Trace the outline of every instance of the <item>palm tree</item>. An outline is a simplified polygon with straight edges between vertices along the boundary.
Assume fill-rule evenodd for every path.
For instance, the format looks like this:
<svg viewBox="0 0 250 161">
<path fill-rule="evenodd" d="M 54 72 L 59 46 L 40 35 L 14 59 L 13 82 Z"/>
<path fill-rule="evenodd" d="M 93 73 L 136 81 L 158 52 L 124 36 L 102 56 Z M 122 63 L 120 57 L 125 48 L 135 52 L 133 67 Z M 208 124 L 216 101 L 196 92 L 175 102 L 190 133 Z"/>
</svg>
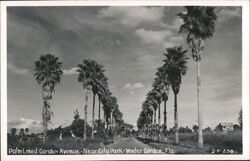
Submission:
<svg viewBox="0 0 250 161">
<path fill-rule="evenodd" d="M 93 75 L 94 73 L 92 71 L 92 61 L 90 60 L 83 60 L 83 64 L 79 64 L 78 67 L 77 71 L 78 73 L 78 80 L 81 84 L 82 83 L 83 88 L 85 97 L 84 114 L 84 134 L 83 136 L 85 142 L 87 138 L 86 132 L 87 134 L 87 117 L 88 101 L 88 97 L 90 93 L 91 88 L 93 83 Z"/>
<path fill-rule="evenodd" d="M 102 65 L 100 65 L 96 62 L 95 61 L 91 61 L 91 67 L 93 75 L 92 80 L 93 78 L 92 86 L 93 98 L 93 102 L 92 119 L 92 133 L 91 138 L 94 139 L 94 133 L 95 117 L 95 101 L 96 95 L 100 89 L 102 85 L 102 82 L 101 82 L 103 75 L 104 70 Z"/>
<path fill-rule="evenodd" d="M 137 122 L 137 124 L 138 130 L 142 132 L 142 136 L 144 139 L 143 135 L 145 130 L 146 118 L 146 117 L 143 110 L 142 110 L 139 115 Z"/>
<path fill-rule="evenodd" d="M 160 107 L 162 100 L 162 95 L 164 87 L 164 85 L 160 78 L 156 77 L 154 80 L 153 85 L 153 90 L 152 90 L 154 97 L 157 102 L 158 106 L 158 123 L 157 130 L 158 136 L 158 140 L 160 140 L 160 136 L 161 120 L 161 105 Z"/>
<path fill-rule="evenodd" d="M 160 107 L 162 99 L 163 88 L 163 84 L 159 78 L 157 76 L 154 80 L 153 85 L 153 89 L 152 91 L 154 95 L 156 102 L 157 100 L 158 108 L 158 125 L 161 126 L 161 105 Z"/>
<path fill-rule="evenodd" d="M 163 67 L 159 67 L 157 70 L 156 75 L 159 79 L 161 83 L 159 83 L 163 85 L 161 85 L 162 93 L 162 99 L 164 103 L 164 120 L 163 131 L 166 138 L 167 124 L 167 118 L 166 103 L 168 99 L 169 87 L 169 82 L 167 74 Z"/>
<path fill-rule="evenodd" d="M 94 139 L 94 127 L 95 113 L 95 98 L 97 97 L 95 97 L 98 91 L 98 88 L 96 84 L 95 83 L 92 87 L 93 97 L 93 102 L 92 117 L 92 133 L 91 138 Z"/>
<path fill-rule="evenodd" d="M 149 133 L 149 125 L 152 124 L 153 109 L 152 108 L 148 101 L 147 100 L 143 102 L 142 107 L 143 114 L 145 118 L 146 130 L 146 139 Z"/>
<path fill-rule="evenodd" d="M 217 17 L 214 11 L 214 7 L 192 6 L 187 6 L 186 8 L 187 12 L 185 13 L 179 13 L 178 15 L 182 20 L 183 18 L 184 24 L 180 25 L 179 33 L 187 33 L 187 42 L 192 51 L 192 56 L 195 62 L 196 62 L 197 76 L 197 99 L 198 117 L 199 135 L 198 143 L 198 147 L 201 148 L 203 147 L 202 120 L 202 111 L 200 105 L 200 88 L 201 84 L 200 73 L 200 66 L 201 56 L 203 52 L 204 47 L 204 43 L 206 39 L 212 37 L 214 32 L 215 32 L 215 22 L 217 18 Z"/>
<path fill-rule="evenodd" d="M 171 48 L 167 48 L 167 52 L 163 54 L 166 56 L 166 57 L 164 66 L 163 66 L 167 73 L 169 82 L 171 85 L 174 95 L 174 118 L 175 138 L 175 143 L 178 144 L 179 142 L 178 125 L 178 121 L 177 102 L 177 96 L 179 92 L 180 86 L 182 80 L 182 76 L 186 74 L 187 66 L 186 67 L 188 57 L 186 57 L 186 54 L 187 50 L 182 51 L 182 47 L 175 47 Z"/>
<path fill-rule="evenodd" d="M 42 87 L 43 107 L 42 117 L 43 123 L 43 142 L 45 142 L 47 137 L 48 124 L 51 118 L 51 114 L 52 114 L 51 110 L 50 101 L 52 98 L 52 93 L 55 92 L 55 88 L 56 84 L 60 83 L 63 73 L 62 69 L 61 71 L 62 62 L 60 62 L 58 57 L 54 57 L 56 56 L 50 54 L 46 54 L 41 56 L 38 61 L 35 61 L 35 69 L 34 67 L 35 72 L 34 76 L 39 85 L 43 86 Z"/>
<path fill-rule="evenodd" d="M 242 108 L 239 113 L 238 120 L 239 123 L 242 130 Z"/>
<path fill-rule="evenodd" d="M 156 125 L 157 127 L 156 120 L 156 114 L 158 106 L 158 103 L 156 99 L 156 92 L 155 92 L 152 90 L 148 92 L 146 98 L 146 99 L 151 106 L 151 108 L 152 106 L 154 110 L 153 117 L 153 124 L 154 136 L 156 136 Z"/>
<path fill-rule="evenodd" d="M 146 98 L 149 104 L 153 107 L 154 111 L 153 124 L 156 125 L 156 113 L 158 106 L 157 102 L 155 98 L 155 96 L 153 92 L 154 91 L 150 91 L 147 93 L 147 97 Z"/>
<path fill-rule="evenodd" d="M 97 92 L 98 97 L 98 103 L 99 101 L 98 110 L 98 120 L 100 120 L 101 107 L 101 103 L 102 101 L 100 100 L 104 99 L 103 96 L 104 96 L 104 92 L 108 90 L 108 85 L 107 81 L 108 79 L 103 73 L 103 77 L 102 75 L 99 82 L 98 93 Z"/>
<path fill-rule="evenodd" d="M 107 88 L 107 90 L 103 92 L 101 99 L 101 101 L 103 105 L 103 110 L 104 120 L 107 130 L 108 128 L 108 126 L 110 122 L 109 121 L 111 110 L 110 104 L 111 100 L 111 96 L 112 94 Z"/>
<path fill-rule="evenodd" d="M 114 113 L 116 108 L 118 108 L 117 99 L 117 98 L 113 96 L 112 95 L 109 103 L 109 106 L 108 106 L 111 110 L 110 117 L 110 121 L 111 125 L 110 123 L 111 126 L 110 127 L 112 132 L 113 132 L 114 124 Z"/>
</svg>

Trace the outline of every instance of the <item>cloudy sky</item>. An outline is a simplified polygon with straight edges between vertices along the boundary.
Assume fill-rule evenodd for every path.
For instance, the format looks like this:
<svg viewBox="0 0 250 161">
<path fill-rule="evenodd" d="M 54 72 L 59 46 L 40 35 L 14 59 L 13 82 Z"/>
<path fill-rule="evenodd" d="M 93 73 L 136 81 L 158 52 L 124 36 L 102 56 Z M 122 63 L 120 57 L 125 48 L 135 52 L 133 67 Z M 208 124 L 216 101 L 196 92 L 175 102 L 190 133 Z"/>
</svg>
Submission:
<svg viewBox="0 0 250 161">
<path fill-rule="evenodd" d="M 164 48 L 182 44 L 186 50 L 185 35 L 176 34 L 182 21 L 175 15 L 186 10 L 182 7 L 9 7 L 7 11 L 7 30 L 8 104 L 8 127 L 29 127 L 35 131 L 40 129 L 42 105 L 41 89 L 33 77 L 34 62 L 43 54 L 50 53 L 58 56 L 63 63 L 64 75 L 62 81 L 57 87 L 52 103 L 52 110 L 54 114 L 50 127 L 55 127 L 59 125 L 69 125 L 73 119 L 73 110 L 78 109 L 83 118 L 83 90 L 81 85 L 77 80 L 74 67 L 85 59 L 94 59 L 105 67 L 110 89 L 118 99 L 119 107 L 123 114 L 126 122 L 136 125 L 136 121 L 146 94 L 151 88 L 156 68 L 162 65 Z M 222 122 L 229 122 L 236 123 L 241 106 L 241 79 L 242 51 L 241 8 L 235 7 L 216 8 L 218 19 L 214 36 L 206 41 L 205 49 L 201 64 L 202 88 L 201 99 L 204 116 L 204 125 L 213 127 Z M 178 97 L 179 121 L 180 126 L 191 126 L 197 123 L 196 89 L 195 64 L 191 58 L 188 62 L 188 72 L 184 77 Z M 171 90 L 167 104 L 168 116 L 168 126 L 173 127 L 173 94 Z M 92 98 L 88 106 L 92 107 Z M 88 114 L 91 114 L 91 107 Z"/>
</svg>

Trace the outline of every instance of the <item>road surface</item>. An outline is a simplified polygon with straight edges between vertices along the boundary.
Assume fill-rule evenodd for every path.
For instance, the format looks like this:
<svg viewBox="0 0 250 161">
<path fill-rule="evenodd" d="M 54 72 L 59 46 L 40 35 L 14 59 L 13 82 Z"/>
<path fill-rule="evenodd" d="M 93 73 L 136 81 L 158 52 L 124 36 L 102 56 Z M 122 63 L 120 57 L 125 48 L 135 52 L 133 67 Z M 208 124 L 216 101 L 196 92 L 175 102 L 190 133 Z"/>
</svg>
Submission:
<svg viewBox="0 0 250 161">
<path fill-rule="evenodd" d="M 112 148 L 136 148 L 138 149 L 151 148 L 151 147 L 139 141 L 133 137 L 128 137 L 130 138 L 123 138 L 115 139 L 114 143 L 112 144 L 107 145 L 107 147 Z"/>
<path fill-rule="evenodd" d="M 190 147 L 183 145 L 177 145 L 166 143 L 160 143 L 152 142 L 148 144 L 145 144 L 142 142 L 133 137 L 128 137 L 130 138 L 118 138 L 114 139 L 114 143 L 112 144 L 107 145 L 104 147 L 110 148 L 115 150 L 118 149 L 119 154 L 202 154 L 207 153 L 205 148 L 201 150 L 196 148 Z"/>
<path fill-rule="evenodd" d="M 156 148 L 152 148 L 152 147 L 141 142 L 135 138 L 134 137 L 130 137 L 128 138 L 123 138 L 113 139 L 115 140 L 113 144 L 108 144 L 110 145 L 105 146 L 105 148 L 109 148 L 112 155 L 113 154 L 163 154 L 163 151 L 160 149 Z"/>
</svg>

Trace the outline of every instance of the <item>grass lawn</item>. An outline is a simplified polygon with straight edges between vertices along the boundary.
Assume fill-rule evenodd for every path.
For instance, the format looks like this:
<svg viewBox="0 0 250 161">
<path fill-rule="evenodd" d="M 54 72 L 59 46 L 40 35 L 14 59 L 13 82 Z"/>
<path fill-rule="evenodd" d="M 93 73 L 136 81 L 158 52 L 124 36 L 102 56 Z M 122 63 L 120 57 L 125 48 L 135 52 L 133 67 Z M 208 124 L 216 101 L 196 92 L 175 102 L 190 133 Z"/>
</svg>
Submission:
<svg viewBox="0 0 250 161">
<path fill-rule="evenodd" d="M 216 134 L 212 133 L 208 134 L 204 133 L 204 148 L 202 149 L 198 149 L 197 146 L 198 139 L 197 134 L 191 133 L 190 134 L 184 133 L 180 133 L 179 136 L 180 144 L 175 146 L 174 141 L 174 135 L 172 134 L 168 136 L 168 141 L 164 143 L 165 142 L 159 141 L 153 141 L 146 139 L 138 139 L 149 145 L 156 148 L 160 148 L 162 149 L 169 148 L 173 150 L 175 154 L 241 154 L 242 152 L 242 131 L 237 131 L 239 132 L 235 132 L 223 134 L 224 133 Z"/>
<path fill-rule="evenodd" d="M 84 148 L 93 149 L 99 148 L 103 146 L 103 144 L 104 140 L 101 138 L 95 138 L 94 140 L 90 139 L 90 138 L 85 141 L 84 142 L 82 138 L 65 138 L 61 140 L 56 139 L 52 140 L 54 139 L 49 140 L 45 143 L 39 140 L 34 140 L 36 139 L 24 141 L 22 143 L 18 143 L 14 145 L 9 144 L 8 147 L 9 148 L 16 148 L 16 147 L 20 149 L 37 149 L 35 148 L 42 149 L 49 149 L 58 150 L 61 148 L 65 150 L 79 150 Z"/>
</svg>

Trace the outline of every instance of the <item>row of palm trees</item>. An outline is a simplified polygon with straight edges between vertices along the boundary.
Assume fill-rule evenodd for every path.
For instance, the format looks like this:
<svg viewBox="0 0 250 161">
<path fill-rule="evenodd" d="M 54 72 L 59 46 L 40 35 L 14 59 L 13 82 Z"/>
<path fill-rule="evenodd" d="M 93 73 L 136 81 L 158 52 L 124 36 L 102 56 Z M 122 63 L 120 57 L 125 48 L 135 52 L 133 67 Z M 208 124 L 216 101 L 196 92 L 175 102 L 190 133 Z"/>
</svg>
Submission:
<svg viewBox="0 0 250 161">
<path fill-rule="evenodd" d="M 198 128 L 199 126 L 198 135 L 198 147 L 201 148 L 203 147 L 202 120 L 202 111 L 200 105 L 200 88 L 201 84 L 200 71 L 200 63 L 204 48 L 206 39 L 212 37 L 215 31 L 216 21 L 217 17 L 214 11 L 215 7 L 193 6 L 186 6 L 186 11 L 176 15 L 183 20 L 183 24 L 180 27 L 178 33 L 185 33 L 187 36 L 186 41 L 191 50 L 192 57 L 196 64 L 197 84 L 197 94 Z M 155 113 L 157 107 L 159 112 L 158 117 L 158 123 L 160 126 L 160 103 L 162 99 L 164 102 L 164 129 L 166 129 L 166 109 L 165 104 L 168 97 L 168 93 L 169 85 L 171 85 L 174 95 L 174 117 L 175 139 L 175 143 L 179 143 L 178 134 L 178 123 L 177 100 L 177 94 L 178 94 L 181 82 L 181 78 L 186 72 L 186 62 L 187 58 L 185 54 L 187 51 L 182 51 L 182 47 L 175 47 L 171 48 L 168 48 L 166 54 L 163 54 L 168 58 L 164 60 L 165 64 L 158 69 L 153 85 L 153 89 L 147 95 L 146 101 L 143 104 L 142 113 L 145 113 L 149 111 L 148 106 L 149 108 L 148 101 L 153 108 Z M 142 121 L 143 118 L 141 113 L 138 120 L 139 125 Z M 158 104 L 158 106 L 155 105 Z"/>
<path fill-rule="evenodd" d="M 114 123 L 114 121 L 119 123 L 123 121 L 123 116 L 119 108 L 116 97 L 112 95 L 112 94 L 108 87 L 108 78 L 104 75 L 105 70 L 103 66 L 95 61 L 87 59 L 89 60 L 83 60 L 83 63 L 78 65 L 76 71 L 78 75 L 78 80 L 82 85 L 84 93 L 84 121 L 84 132 L 83 139 L 86 140 L 87 138 L 86 132 L 87 130 L 87 120 L 88 102 L 88 98 L 91 91 L 92 91 L 93 95 L 92 123 L 92 133 L 91 138 L 94 138 L 95 113 L 96 94 L 98 97 L 98 121 L 102 120 L 100 115 L 101 111 L 101 103 L 104 113 L 104 121 L 107 128 L 109 127 L 112 128 Z M 51 109 L 50 102 L 52 99 L 52 95 L 55 91 L 55 86 L 60 83 L 63 75 L 62 66 L 62 62 L 60 62 L 58 58 L 51 54 L 47 54 L 41 56 L 39 60 L 35 62 L 35 72 L 34 76 L 38 83 L 42 87 L 43 109 L 42 115 L 43 125 L 43 141 L 45 142 L 47 137 L 48 125 L 51 119 Z"/>
<path fill-rule="evenodd" d="M 186 74 L 187 68 L 187 61 L 188 57 L 186 56 L 187 50 L 183 50 L 181 46 L 176 46 L 171 48 L 167 48 L 164 54 L 165 57 L 163 65 L 157 69 L 157 71 L 155 74 L 155 78 L 152 85 L 152 89 L 147 93 L 146 98 L 142 105 L 142 111 L 140 115 L 137 123 L 138 123 L 140 127 L 143 127 L 143 123 L 146 127 L 146 129 L 149 129 L 149 124 L 154 127 L 161 128 L 161 106 L 162 100 L 164 103 L 164 122 L 162 126 L 164 135 L 166 138 L 167 124 L 167 116 L 166 103 L 168 99 L 170 87 L 171 87 L 174 94 L 174 117 L 175 141 L 176 145 L 179 143 L 178 130 L 178 121 L 177 100 L 177 96 L 179 92 L 181 81 L 182 83 L 182 76 Z M 158 123 L 156 123 L 156 113 L 158 109 Z M 158 134 L 159 137 L 159 131 Z"/>
</svg>

